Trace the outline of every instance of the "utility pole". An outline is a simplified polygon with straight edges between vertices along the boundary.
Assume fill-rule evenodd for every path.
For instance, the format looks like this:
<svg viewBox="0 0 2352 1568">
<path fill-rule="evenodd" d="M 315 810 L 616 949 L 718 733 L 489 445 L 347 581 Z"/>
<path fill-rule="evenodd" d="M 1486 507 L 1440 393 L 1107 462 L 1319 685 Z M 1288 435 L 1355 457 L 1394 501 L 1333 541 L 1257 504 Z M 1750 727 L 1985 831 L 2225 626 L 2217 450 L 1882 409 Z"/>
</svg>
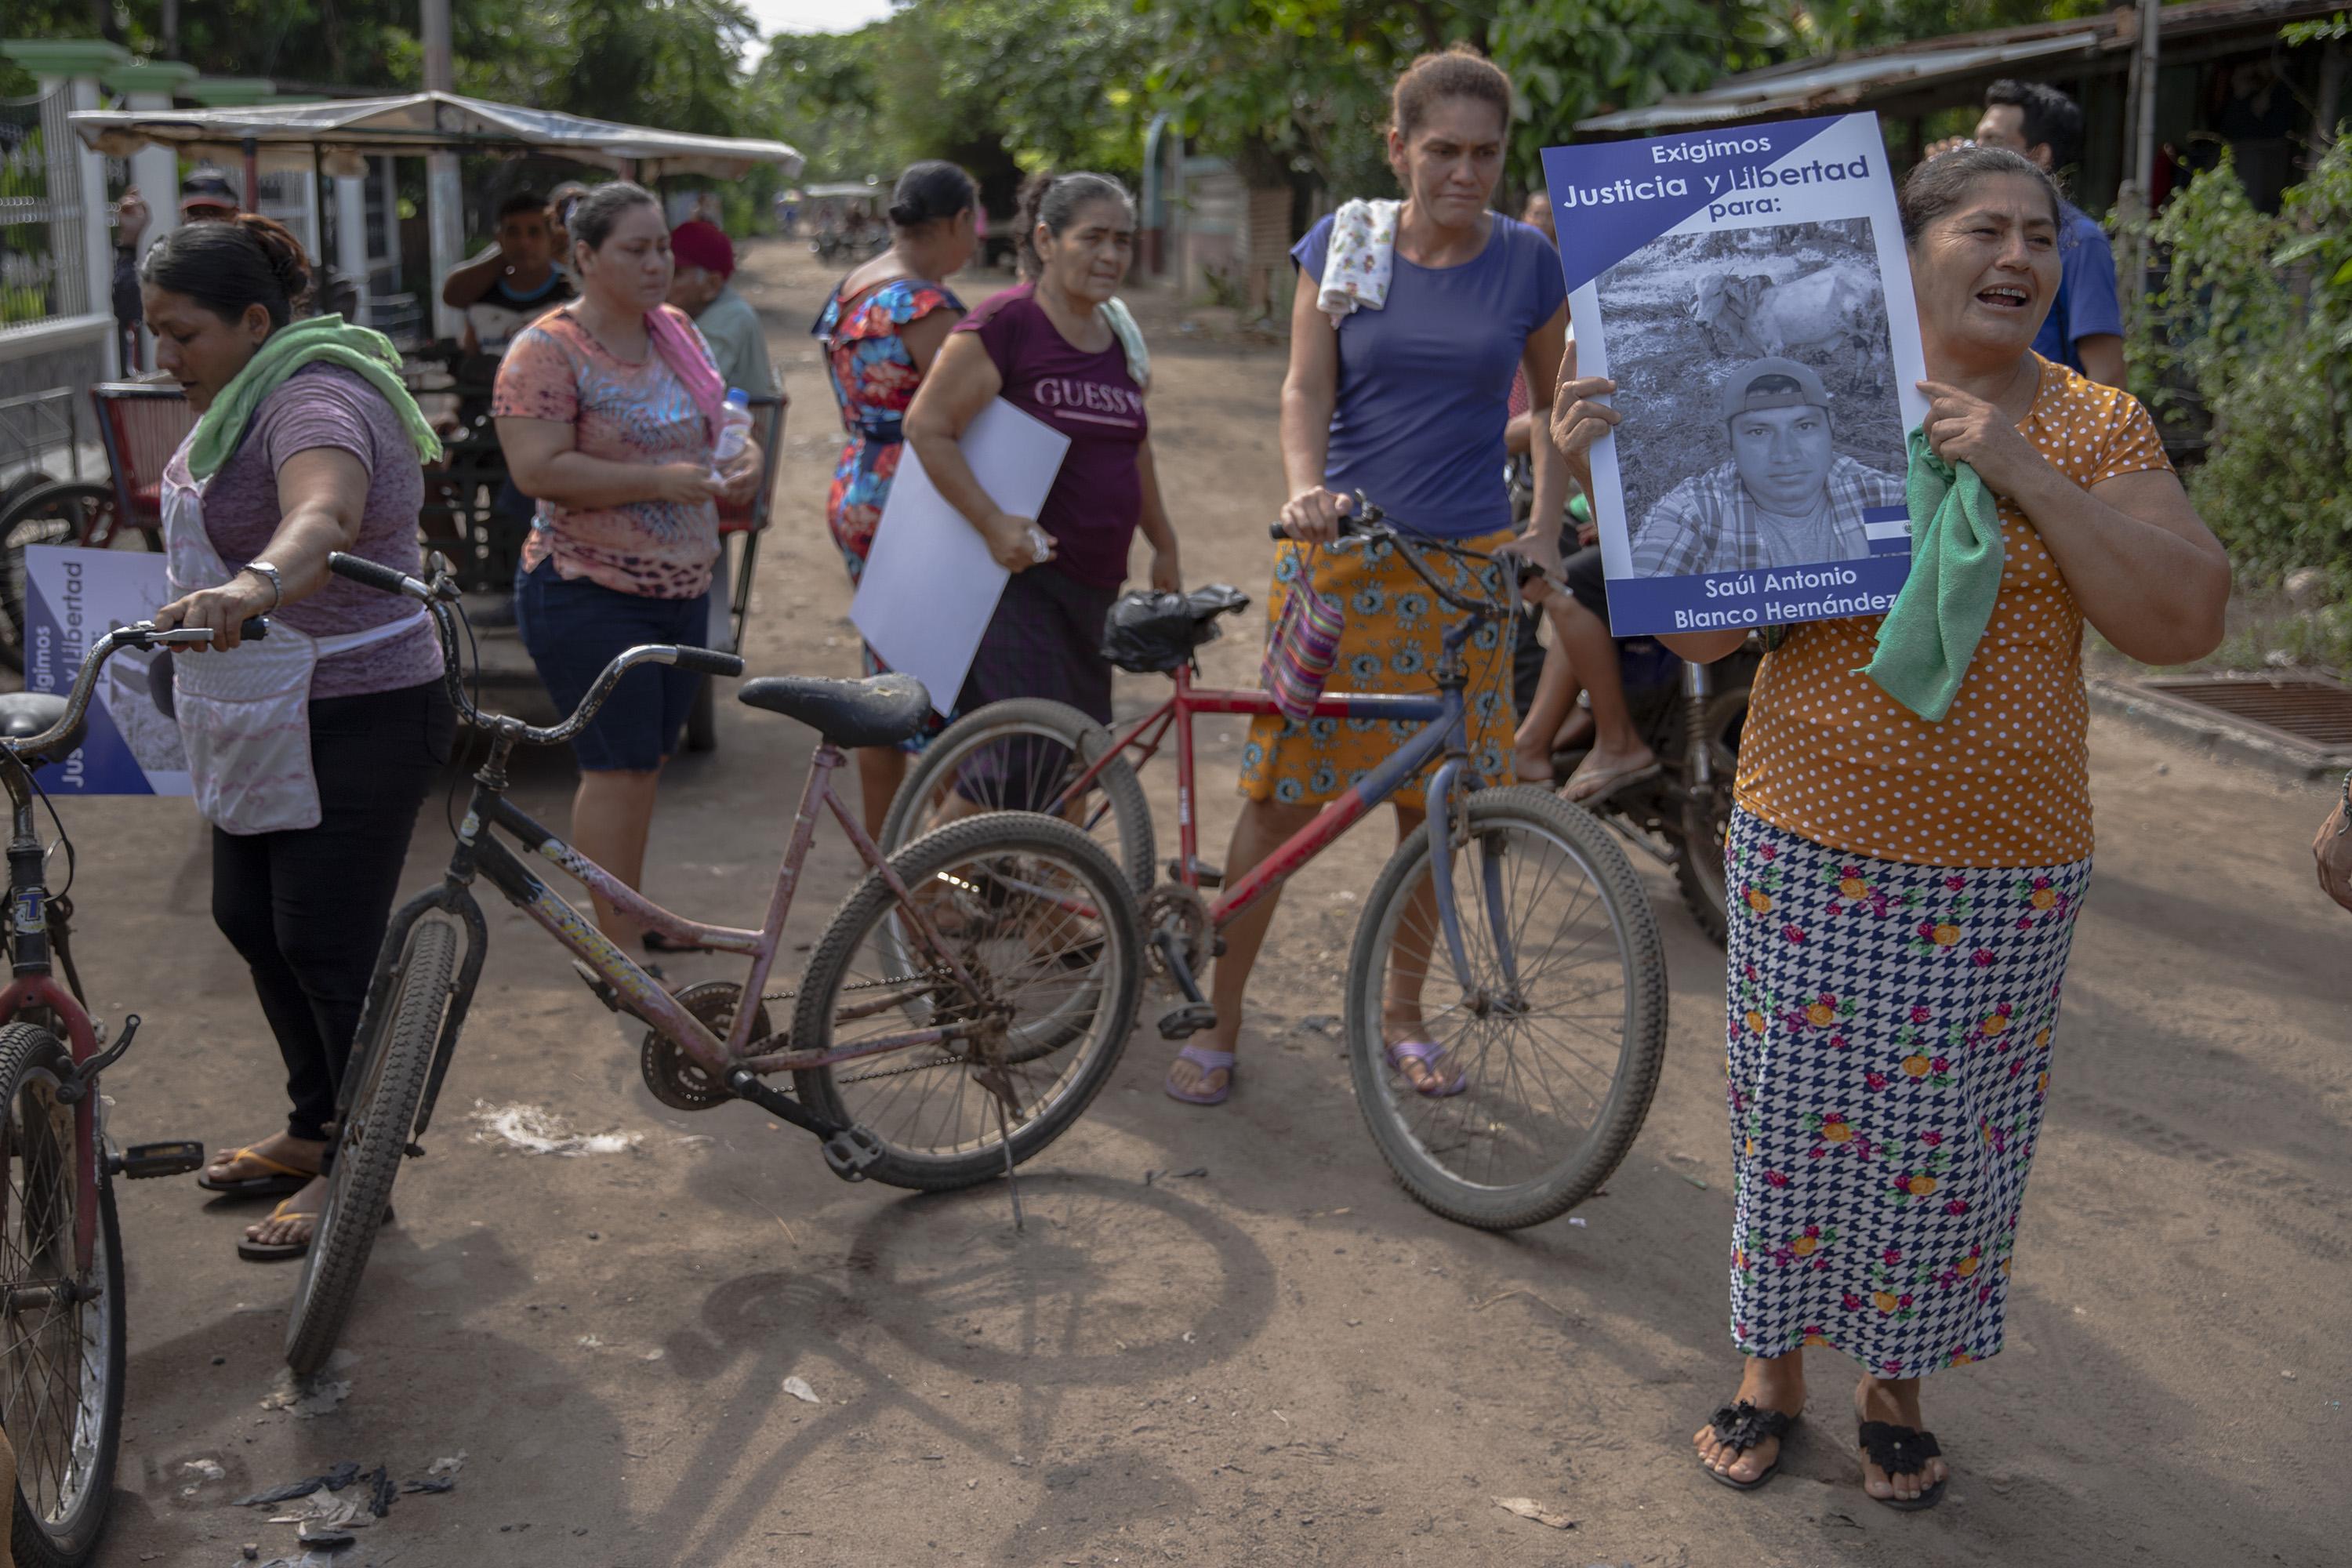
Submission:
<svg viewBox="0 0 2352 1568">
<path fill-rule="evenodd" d="M 2119 201 L 2126 217 L 2137 221 L 2127 250 L 2127 272 L 2117 280 L 2125 302 L 2135 302 L 2144 289 L 2148 258 L 2145 225 L 2153 219 L 2152 189 L 2156 145 L 2156 114 L 2159 65 L 2159 0 L 2138 0 L 2136 47 L 2131 68 L 2129 98 L 2134 110 L 2131 131 L 2134 157 L 2131 180 Z"/>
<path fill-rule="evenodd" d="M 427 280 L 436 338 L 455 338 L 463 328 L 459 315 L 441 302 L 441 284 L 460 262 L 464 231 L 463 195 L 457 156 L 452 153 L 436 153 L 427 156 L 428 246 L 431 275 Z M 420 0 L 424 83 L 426 90 L 454 91 L 449 0 Z"/>
</svg>

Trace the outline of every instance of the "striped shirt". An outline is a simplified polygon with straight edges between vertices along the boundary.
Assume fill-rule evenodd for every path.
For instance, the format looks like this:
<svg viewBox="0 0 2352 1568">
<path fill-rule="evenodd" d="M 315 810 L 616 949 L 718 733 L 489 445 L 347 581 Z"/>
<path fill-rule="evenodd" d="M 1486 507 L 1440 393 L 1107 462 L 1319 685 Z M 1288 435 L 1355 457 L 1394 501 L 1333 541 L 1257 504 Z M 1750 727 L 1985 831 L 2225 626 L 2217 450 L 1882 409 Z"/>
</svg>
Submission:
<svg viewBox="0 0 2352 1568">
<path fill-rule="evenodd" d="M 1871 553 L 1864 513 L 1866 509 L 1905 506 L 1904 480 L 1840 454 L 1833 458 L 1825 485 L 1831 525 L 1842 547 L 1827 556 L 1806 545 L 1810 531 L 1769 528 L 1765 515 L 1748 497 L 1733 463 L 1727 462 L 1683 481 L 1654 505 L 1631 540 L 1633 575 L 1670 576 L 1804 565 L 1826 560 L 1858 559 Z"/>
</svg>

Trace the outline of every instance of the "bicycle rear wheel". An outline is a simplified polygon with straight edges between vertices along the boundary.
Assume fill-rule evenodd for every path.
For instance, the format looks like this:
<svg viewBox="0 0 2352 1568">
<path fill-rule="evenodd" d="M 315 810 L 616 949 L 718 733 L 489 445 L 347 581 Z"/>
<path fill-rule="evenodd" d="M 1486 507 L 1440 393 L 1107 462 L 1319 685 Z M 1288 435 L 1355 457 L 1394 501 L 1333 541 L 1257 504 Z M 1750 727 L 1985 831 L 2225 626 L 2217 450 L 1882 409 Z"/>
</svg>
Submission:
<svg viewBox="0 0 2352 1568">
<path fill-rule="evenodd" d="M 818 944 L 798 994 L 791 1038 L 796 1049 L 850 1049 L 885 1037 L 994 1016 L 1003 1034 L 986 1049 L 971 1042 L 904 1047 L 793 1075 L 802 1102 L 842 1123 L 866 1126 L 886 1147 L 870 1176 L 892 1185 L 937 1191 L 971 1185 L 1004 1171 L 1006 1129 L 1015 1164 L 1031 1157 L 1067 1129 L 1108 1079 L 1133 1026 L 1143 979 L 1139 913 L 1126 879 L 1101 849 L 1068 823 L 1027 813 L 971 818 L 928 835 L 889 860 L 933 928 L 980 988 L 973 995 L 905 931 L 905 914 L 878 872 L 869 874 L 837 912 Z M 982 1079 L 992 1072 L 1015 1102 L 1005 1107 Z"/>
<path fill-rule="evenodd" d="M 1468 828 L 1448 866 L 1469 981 L 1457 974 L 1438 921 L 1426 823 L 1401 845 L 1370 892 L 1351 954 L 1345 1012 L 1349 1055 L 1359 1104 L 1380 1151 L 1406 1189 L 1428 1208 L 1459 1223 L 1498 1231 L 1540 1223 L 1565 1212 L 1602 1184 L 1631 1145 L 1646 1113 L 1663 1062 L 1666 1017 L 1665 965 L 1654 914 L 1638 878 L 1608 831 L 1586 812 L 1541 789 L 1508 788 L 1475 793 L 1466 805 Z M 1420 1038 L 1442 1047 L 1437 1074 L 1461 1078 L 1459 1093 L 1425 1097 L 1388 1058 L 1387 1045 L 1405 1033 L 1384 1026 L 1384 1003 L 1422 972 Z"/>
<path fill-rule="evenodd" d="M 357 1042 L 346 1071 L 359 1073 L 336 1141 L 329 1188 L 303 1265 L 286 1334 L 286 1359 L 296 1373 L 308 1375 L 324 1365 L 342 1334 L 406 1149 L 450 994 L 462 939 L 455 922 L 429 915 L 410 928 L 389 1000 L 369 1038 Z"/>
<path fill-rule="evenodd" d="M 95 1173 L 94 1237 L 89 1270 L 75 1268 L 75 1236 L 81 1215 L 78 1162 L 97 1157 L 77 1139 L 76 1110 L 56 1098 L 72 1064 L 67 1048 L 47 1030 L 16 1023 L 0 1029 L 0 1165 L 5 1165 L 5 1215 L 0 1215 L 0 1422 L 16 1451 L 17 1478 L 11 1537 L 16 1561 L 28 1568 L 68 1568 L 90 1558 L 106 1521 L 119 1447 L 125 1369 L 125 1316 L 121 1246 L 110 1184 L 101 1163 Z"/>
<path fill-rule="evenodd" d="M 885 855 L 893 855 L 936 827 L 984 812 L 1040 810 L 1112 746 L 1111 737 L 1102 725 L 1069 705 L 1044 699 L 1015 699 L 987 705 L 957 721 L 928 743 L 896 794 L 878 840 Z M 1139 898 L 1157 880 L 1153 832 L 1148 804 L 1134 769 L 1122 756 L 1108 763 L 1087 793 L 1066 805 L 1063 815 L 1086 831 L 1124 871 Z"/>
</svg>

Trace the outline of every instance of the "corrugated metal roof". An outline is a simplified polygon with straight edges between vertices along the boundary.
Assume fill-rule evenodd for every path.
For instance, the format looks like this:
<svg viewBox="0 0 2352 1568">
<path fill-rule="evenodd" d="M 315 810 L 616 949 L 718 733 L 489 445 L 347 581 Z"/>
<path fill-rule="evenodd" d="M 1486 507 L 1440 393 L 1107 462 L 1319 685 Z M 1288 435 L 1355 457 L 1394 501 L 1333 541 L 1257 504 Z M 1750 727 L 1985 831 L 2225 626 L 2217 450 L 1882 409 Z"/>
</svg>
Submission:
<svg viewBox="0 0 2352 1568">
<path fill-rule="evenodd" d="M 1645 108 L 1604 114 L 1578 122 L 1579 131 L 1620 132 L 1661 131 L 1851 103 L 1869 89 L 1927 85 L 1941 79 L 1969 77 L 1992 67 L 2063 54 L 2094 52 L 2101 38 L 2096 31 L 2084 31 L 2058 37 L 2008 44 L 1937 49 L 1905 55 L 1832 58 L 1801 70 L 1736 74 L 1704 92 L 1669 99 Z"/>
<path fill-rule="evenodd" d="M 1789 63 L 1730 76 L 1700 92 L 1675 96 L 1642 108 L 1609 112 L 1577 122 L 1578 131 L 1603 134 L 1654 133 L 1797 112 L 1832 111 L 1860 107 L 1895 94 L 1981 75 L 1991 69 L 2028 60 L 2051 60 L 2071 53 L 2091 56 L 2128 50 L 2136 41 L 2137 16 L 2130 8 L 2119 8 L 2103 16 L 1968 34 Z M 2326 16 L 2341 8 L 2344 0 L 2196 0 L 2163 7 L 2160 30 L 2167 40 L 2248 28 L 2267 28 L 2297 19 Z"/>
</svg>

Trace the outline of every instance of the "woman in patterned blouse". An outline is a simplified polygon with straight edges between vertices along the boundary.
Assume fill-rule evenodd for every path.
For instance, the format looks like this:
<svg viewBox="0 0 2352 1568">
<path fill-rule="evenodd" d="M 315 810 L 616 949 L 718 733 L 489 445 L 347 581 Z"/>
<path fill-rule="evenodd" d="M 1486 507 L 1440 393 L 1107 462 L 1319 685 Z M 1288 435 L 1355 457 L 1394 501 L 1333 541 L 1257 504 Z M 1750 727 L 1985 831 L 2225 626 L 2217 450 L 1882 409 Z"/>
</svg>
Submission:
<svg viewBox="0 0 2352 1568">
<path fill-rule="evenodd" d="M 829 297 L 812 331 L 823 342 L 830 383 L 847 434 L 827 497 L 826 521 L 854 584 L 859 580 L 903 447 L 903 416 L 950 332 L 965 315 L 965 307 L 941 282 L 970 262 L 978 247 L 976 191 L 969 174 L 953 163 L 922 161 L 905 169 L 893 191 L 891 248 L 850 273 Z M 866 826 L 877 834 L 905 772 L 905 752 L 887 746 L 860 749 L 856 755 Z M 864 658 L 869 675 L 884 668 L 869 647 Z"/>
<path fill-rule="evenodd" d="M 1874 654 L 1879 622 L 1855 618 L 1797 626 L 1759 672 L 1742 743 L 1728 851 L 1727 1089 L 1736 1176 L 1730 1319 L 1746 1366 L 1737 1397 L 1694 1436 L 1699 1461 L 1715 1479 L 1745 1490 L 1776 1469 L 1783 1434 L 1805 1405 L 1807 1351 L 1840 1350 L 1862 1365 L 1853 1400 L 1866 1492 L 1890 1508 L 1917 1510 L 1940 1500 L 1948 1469 L 1921 1415 L 1920 1377 L 1999 1352 L 2020 1207 L 2048 1089 L 2059 996 L 2093 851 L 2080 646 L 2085 621 L 2126 656 L 2155 664 L 2188 663 L 2219 645 L 2231 576 L 2226 556 L 2187 500 L 2142 405 L 2031 352 L 2061 279 L 2059 195 L 2047 175 L 2013 152 L 1973 147 L 1929 160 L 1906 181 L 1902 208 L 1928 368 L 1926 439 L 1945 463 L 1969 465 L 1998 500 L 2003 552 L 1997 602 L 1945 716 L 1929 723 L 1859 672 Z M 1604 379 L 1563 385 L 1554 426 L 1562 447 L 1583 448 L 1617 420 Z M 1741 632 L 1664 637 L 1685 658 L 1710 661 L 1733 650 Z"/>
</svg>

